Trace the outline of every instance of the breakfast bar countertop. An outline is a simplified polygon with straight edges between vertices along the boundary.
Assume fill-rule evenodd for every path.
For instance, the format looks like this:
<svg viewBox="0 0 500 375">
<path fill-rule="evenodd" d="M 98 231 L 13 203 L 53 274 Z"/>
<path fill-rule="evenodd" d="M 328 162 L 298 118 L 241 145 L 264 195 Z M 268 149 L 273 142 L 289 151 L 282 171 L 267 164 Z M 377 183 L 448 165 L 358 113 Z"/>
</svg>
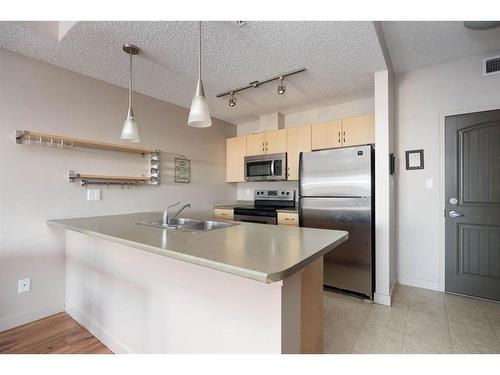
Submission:
<svg viewBox="0 0 500 375">
<path fill-rule="evenodd" d="M 349 238 L 348 233 L 344 231 L 247 223 L 239 223 L 231 227 L 201 232 L 193 232 L 165 229 L 138 224 L 160 219 L 162 213 L 154 212 L 53 220 L 47 222 L 49 226 L 58 227 L 118 243 L 127 246 L 225 272 L 266 283 L 280 281 L 299 271 Z"/>
</svg>

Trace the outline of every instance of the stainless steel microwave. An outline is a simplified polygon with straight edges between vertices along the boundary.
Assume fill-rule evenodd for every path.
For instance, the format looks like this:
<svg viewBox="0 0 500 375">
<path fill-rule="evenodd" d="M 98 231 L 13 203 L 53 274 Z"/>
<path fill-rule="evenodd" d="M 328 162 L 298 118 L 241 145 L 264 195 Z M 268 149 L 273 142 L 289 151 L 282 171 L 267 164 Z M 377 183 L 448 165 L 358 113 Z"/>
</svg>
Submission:
<svg viewBox="0 0 500 375">
<path fill-rule="evenodd" d="M 252 156 L 245 157 L 245 180 L 248 181 L 287 180 L 287 153 L 278 153 L 276 154 L 272 154 Z"/>
</svg>

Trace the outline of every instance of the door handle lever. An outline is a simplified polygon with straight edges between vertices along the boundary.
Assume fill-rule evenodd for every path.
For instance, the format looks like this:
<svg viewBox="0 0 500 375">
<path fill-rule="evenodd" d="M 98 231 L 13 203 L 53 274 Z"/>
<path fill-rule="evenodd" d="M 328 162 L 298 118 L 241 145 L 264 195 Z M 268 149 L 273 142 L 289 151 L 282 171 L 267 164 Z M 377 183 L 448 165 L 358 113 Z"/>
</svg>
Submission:
<svg viewBox="0 0 500 375">
<path fill-rule="evenodd" d="M 457 217 L 461 217 L 465 215 L 456 211 L 450 211 L 448 215 L 453 218 Z"/>
</svg>

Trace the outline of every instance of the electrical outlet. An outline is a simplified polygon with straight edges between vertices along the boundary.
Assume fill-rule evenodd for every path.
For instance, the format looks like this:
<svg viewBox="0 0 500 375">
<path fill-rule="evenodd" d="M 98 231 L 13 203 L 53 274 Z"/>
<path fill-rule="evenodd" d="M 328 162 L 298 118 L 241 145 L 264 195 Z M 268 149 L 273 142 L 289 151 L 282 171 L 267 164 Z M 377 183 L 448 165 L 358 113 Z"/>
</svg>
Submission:
<svg viewBox="0 0 500 375">
<path fill-rule="evenodd" d="M 101 200 L 101 190 L 99 189 L 88 189 L 87 192 L 87 201 L 97 201 Z"/>
<path fill-rule="evenodd" d="M 24 279 L 20 279 L 18 282 L 18 294 L 30 291 L 31 289 L 31 282 L 30 278 L 26 278 Z"/>
</svg>

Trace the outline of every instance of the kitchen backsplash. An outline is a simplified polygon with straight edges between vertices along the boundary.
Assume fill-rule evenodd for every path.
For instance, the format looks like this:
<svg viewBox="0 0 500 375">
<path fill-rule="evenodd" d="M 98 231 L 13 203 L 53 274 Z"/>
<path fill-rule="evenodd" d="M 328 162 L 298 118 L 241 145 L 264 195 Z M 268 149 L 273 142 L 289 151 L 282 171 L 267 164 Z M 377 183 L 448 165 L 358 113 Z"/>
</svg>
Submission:
<svg viewBox="0 0 500 375">
<path fill-rule="evenodd" d="M 254 191 L 257 190 L 290 189 L 295 189 L 296 199 L 298 199 L 298 181 L 274 181 L 276 182 L 268 181 L 261 182 L 253 182 L 237 183 L 237 200 L 253 200 L 254 196 Z"/>
</svg>

